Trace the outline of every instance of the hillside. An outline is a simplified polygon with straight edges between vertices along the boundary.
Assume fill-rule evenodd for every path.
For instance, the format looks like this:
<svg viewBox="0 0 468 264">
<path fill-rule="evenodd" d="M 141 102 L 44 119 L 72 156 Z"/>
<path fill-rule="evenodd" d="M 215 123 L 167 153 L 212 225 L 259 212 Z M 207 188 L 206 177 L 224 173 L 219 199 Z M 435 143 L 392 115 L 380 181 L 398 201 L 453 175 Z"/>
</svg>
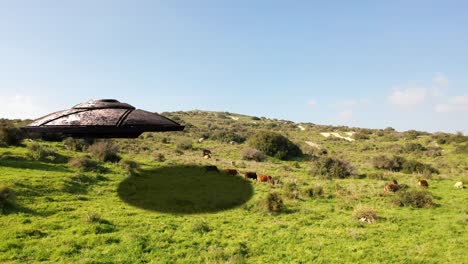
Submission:
<svg viewBox="0 0 468 264">
<path fill-rule="evenodd" d="M 381 130 L 317 125 L 220 112 L 194 111 L 161 113 L 187 127 L 184 132 L 146 133 L 136 139 L 119 139 L 97 143 L 65 139 L 48 141 L 35 137 L 12 144 L 3 143 L 0 147 L 0 226 L 0 262 L 8 262 L 123 263 L 338 263 L 343 262 L 376 263 L 468 263 L 468 258 L 465 253 L 468 249 L 468 195 L 466 189 L 454 188 L 456 182 L 468 183 L 468 137 L 460 134 L 430 133 L 415 131 L 398 132 L 391 128 Z M 273 132 L 283 136 L 299 147 L 302 153 L 282 159 L 253 151 L 255 134 Z M 249 171 L 272 176 L 276 184 L 246 180 L 242 176 Z M 235 176 L 206 170 L 208 165 L 239 171 L 241 175 Z M 395 178 L 402 189 L 396 192 L 384 192 L 384 186 Z M 99 160 L 103 149 L 117 155 L 114 162 Z M 418 181 L 424 179 L 430 184 L 428 189 L 418 187 Z M 212 152 L 210 160 L 202 157 L 204 148 Z M 5 141 L 7 132 L 3 129 L 0 138 Z M 18 126 L 20 121 L 2 122 Z"/>
</svg>

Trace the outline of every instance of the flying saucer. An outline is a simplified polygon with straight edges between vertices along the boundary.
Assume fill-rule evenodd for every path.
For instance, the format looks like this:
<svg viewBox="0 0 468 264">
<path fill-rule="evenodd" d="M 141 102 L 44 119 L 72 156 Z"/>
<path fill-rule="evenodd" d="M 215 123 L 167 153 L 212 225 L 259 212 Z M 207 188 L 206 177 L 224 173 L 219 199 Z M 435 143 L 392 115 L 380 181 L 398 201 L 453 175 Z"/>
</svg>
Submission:
<svg viewBox="0 0 468 264">
<path fill-rule="evenodd" d="M 185 128 L 172 120 L 158 114 L 138 109 L 128 104 L 120 102 L 114 99 L 101 99 L 99 100 L 93 100 L 79 104 L 67 110 L 55 112 L 35 120 L 27 126 L 21 128 L 24 132 L 43 133 L 62 133 L 69 136 L 80 138 L 84 137 L 95 138 L 135 138 L 144 132 L 182 131 Z"/>
</svg>

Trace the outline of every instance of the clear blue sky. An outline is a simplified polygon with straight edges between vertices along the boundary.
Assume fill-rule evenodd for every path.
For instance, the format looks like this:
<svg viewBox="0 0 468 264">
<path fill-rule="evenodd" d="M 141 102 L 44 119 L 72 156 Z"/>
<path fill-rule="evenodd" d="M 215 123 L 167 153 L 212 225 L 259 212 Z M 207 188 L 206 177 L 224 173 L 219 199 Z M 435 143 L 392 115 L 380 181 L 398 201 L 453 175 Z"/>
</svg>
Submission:
<svg viewBox="0 0 468 264">
<path fill-rule="evenodd" d="M 115 98 L 143 109 L 157 112 L 194 109 L 228 111 L 252 115 L 316 123 L 377 128 L 393 127 L 399 130 L 415 129 L 433 131 L 468 131 L 468 1 L 199 1 L 0 1 L 0 117 L 34 118 L 94 98 Z"/>
</svg>

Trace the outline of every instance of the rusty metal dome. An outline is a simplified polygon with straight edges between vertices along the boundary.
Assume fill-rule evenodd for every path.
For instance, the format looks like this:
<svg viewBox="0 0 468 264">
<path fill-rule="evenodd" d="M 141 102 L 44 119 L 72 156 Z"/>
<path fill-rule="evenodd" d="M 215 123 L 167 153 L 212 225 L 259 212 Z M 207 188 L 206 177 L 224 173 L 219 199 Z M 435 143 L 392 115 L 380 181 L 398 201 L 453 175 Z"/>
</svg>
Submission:
<svg viewBox="0 0 468 264">
<path fill-rule="evenodd" d="M 126 103 L 122 103 L 114 99 L 89 100 L 90 101 L 76 105 L 70 109 L 56 112 L 37 119 L 21 129 L 27 132 L 46 133 L 62 133 L 69 136 L 74 137 L 109 138 L 135 138 L 144 132 L 182 131 L 184 127 L 174 121 L 155 113 L 150 112 L 138 109 Z"/>
</svg>

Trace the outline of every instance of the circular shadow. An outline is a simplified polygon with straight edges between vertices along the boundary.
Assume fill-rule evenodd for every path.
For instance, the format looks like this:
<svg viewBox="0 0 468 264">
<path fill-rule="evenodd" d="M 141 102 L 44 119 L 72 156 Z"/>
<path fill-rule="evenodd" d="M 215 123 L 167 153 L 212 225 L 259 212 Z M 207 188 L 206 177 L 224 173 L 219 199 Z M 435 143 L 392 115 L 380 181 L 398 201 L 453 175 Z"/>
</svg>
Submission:
<svg viewBox="0 0 468 264">
<path fill-rule="evenodd" d="M 140 175 L 127 178 L 119 184 L 118 191 L 119 197 L 126 203 L 143 209 L 167 213 L 183 214 L 212 213 L 237 207 L 247 202 L 253 196 L 253 188 L 250 183 L 239 176 L 228 175 L 221 172 L 206 171 L 205 167 L 193 166 L 175 166 L 173 167 L 163 167 L 152 170 L 141 171 Z"/>
</svg>

